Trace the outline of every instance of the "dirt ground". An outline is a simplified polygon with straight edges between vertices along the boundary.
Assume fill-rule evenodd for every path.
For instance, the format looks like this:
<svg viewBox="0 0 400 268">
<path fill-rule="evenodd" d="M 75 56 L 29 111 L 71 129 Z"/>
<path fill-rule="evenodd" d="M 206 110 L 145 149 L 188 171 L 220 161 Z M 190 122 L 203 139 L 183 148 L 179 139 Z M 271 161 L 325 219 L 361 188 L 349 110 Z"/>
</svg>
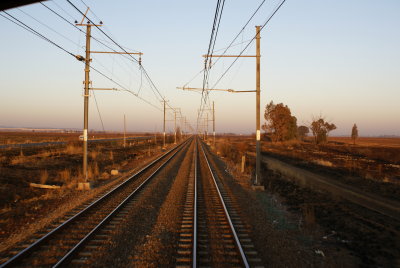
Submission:
<svg viewBox="0 0 400 268">
<path fill-rule="evenodd" d="M 396 200 L 400 200 L 400 139 L 396 138 L 358 138 L 355 146 L 350 139 L 341 137 L 339 138 L 329 138 L 329 142 L 318 146 L 312 143 L 310 138 L 304 142 L 297 141 L 281 143 L 274 143 L 262 141 L 262 152 L 266 154 L 287 162 L 299 167 L 305 168 L 309 170 L 331 175 L 341 182 L 354 186 L 368 192 L 381 195 L 383 197 Z M 246 165 L 249 170 L 254 164 L 254 142 L 252 137 L 237 136 L 221 139 L 217 139 L 217 149 L 221 156 L 228 157 L 240 166 L 242 156 L 247 154 Z"/>
<path fill-rule="evenodd" d="M 16 141 L 21 142 L 33 141 L 37 142 L 61 140 L 69 142 L 64 145 L 0 149 L 0 240 L 8 243 L 1 243 L 0 248 L 4 250 L 12 242 L 21 238 L 21 230 L 28 230 L 46 217 L 50 218 L 56 206 L 60 213 L 73 207 L 77 200 L 87 199 L 83 192 L 76 191 L 76 182 L 82 178 L 82 148 L 80 142 L 70 140 L 77 140 L 77 133 L 12 133 L 0 132 L 0 136 L 3 140 L 11 138 Z M 101 188 L 119 179 L 121 174 L 136 168 L 157 155 L 161 152 L 161 141 L 154 145 L 154 139 L 150 142 L 145 141 L 135 142 L 128 142 L 125 148 L 121 141 L 90 143 L 88 149 L 89 179 L 95 188 Z M 60 186 L 60 189 L 43 189 L 30 187 L 30 183 L 35 183 Z M 114 169 L 118 170 L 120 175 L 113 175 L 109 173 Z M 115 138 L 115 136 L 105 135 L 109 138 Z M 168 143 L 173 140 L 169 138 Z"/>
<path fill-rule="evenodd" d="M 356 259 L 352 266 L 375 267 L 398 267 L 400 263 L 400 223 L 396 220 L 332 196 L 328 193 L 304 188 L 268 170 L 264 165 L 262 175 L 266 189 L 266 195 L 270 195 L 280 204 L 287 208 L 288 213 L 294 217 L 299 224 L 310 231 L 311 236 L 323 247 L 336 248 L 340 251 L 348 251 Z M 364 141 L 364 145 L 354 145 L 338 140 L 320 146 L 316 146 L 308 142 L 273 143 L 263 142 L 262 146 L 264 153 L 294 165 L 316 173 L 328 175 L 344 183 L 389 199 L 398 200 L 400 195 L 399 174 L 399 161 L 400 149 L 397 145 L 398 139 L 383 140 L 370 138 Z M 224 156 L 229 165 L 230 171 L 240 174 L 240 161 L 243 153 L 251 151 L 247 154 L 245 174 L 250 177 L 254 168 L 254 148 L 248 138 L 239 137 L 235 138 L 231 137 L 228 141 L 220 139 L 216 146 L 218 153 Z M 317 231 L 322 229 L 322 234 Z"/>
</svg>

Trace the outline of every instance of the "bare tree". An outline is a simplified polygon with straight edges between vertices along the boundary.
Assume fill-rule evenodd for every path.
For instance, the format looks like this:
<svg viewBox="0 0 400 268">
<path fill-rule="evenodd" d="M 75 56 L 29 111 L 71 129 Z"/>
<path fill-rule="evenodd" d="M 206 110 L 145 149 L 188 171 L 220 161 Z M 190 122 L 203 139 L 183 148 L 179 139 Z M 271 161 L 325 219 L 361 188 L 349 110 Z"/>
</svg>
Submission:
<svg viewBox="0 0 400 268">
<path fill-rule="evenodd" d="M 323 143 L 327 141 L 328 133 L 333 130 L 337 128 L 333 123 L 325 122 L 325 120 L 323 117 L 319 116 L 318 118 L 313 118 L 313 122 L 311 124 L 310 128 L 311 128 L 315 143 L 318 144 Z"/>
<path fill-rule="evenodd" d="M 355 142 L 358 137 L 358 129 L 356 124 L 354 123 L 353 127 L 352 128 L 351 137 L 353 141 L 353 145 L 355 145 Z"/>
<path fill-rule="evenodd" d="M 297 134 L 297 118 L 291 115 L 291 112 L 287 105 L 282 104 L 284 103 L 275 104 L 271 101 L 266 107 L 265 110 L 264 117 L 266 121 L 262 128 L 266 133 L 270 134 L 272 141 L 283 141 L 290 140 L 296 138 Z"/>
</svg>

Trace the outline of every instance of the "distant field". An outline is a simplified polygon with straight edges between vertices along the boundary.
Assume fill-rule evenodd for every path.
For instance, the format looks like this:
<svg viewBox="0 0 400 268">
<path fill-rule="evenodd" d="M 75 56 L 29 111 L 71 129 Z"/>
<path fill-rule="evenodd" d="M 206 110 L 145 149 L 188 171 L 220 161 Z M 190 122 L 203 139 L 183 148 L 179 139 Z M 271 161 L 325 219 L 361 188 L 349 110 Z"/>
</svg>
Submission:
<svg viewBox="0 0 400 268">
<path fill-rule="evenodd" d="M 77 133 L 53 132 L 42 132 L 14 131 L 12 132 L 0 131 L 0 145 L 8 144 L 31 143 L 45 142 L 66 141 L 79 141 L 79 137 L 82 133 L 81 132 Z M 114 138 L 123 137 L 123 133 L 89 133 L 89 139 Z M 131 137 L 134 136 L 145 136 L 150 135 L 147 133 L 127 133 L 127 136 Z"/>
<path fill-rule="evenodd" d="M 369 137 L 360 137 L 356 139 L 356 145 L 365 146 L 396 147 L 400 147 L 400 138 L 389 138 Z M 353 140 L 349 137 L 329 137 L 328 140 L 331 141 L 340 142 L 342 143 L 353 144 Z"/>
</svg>

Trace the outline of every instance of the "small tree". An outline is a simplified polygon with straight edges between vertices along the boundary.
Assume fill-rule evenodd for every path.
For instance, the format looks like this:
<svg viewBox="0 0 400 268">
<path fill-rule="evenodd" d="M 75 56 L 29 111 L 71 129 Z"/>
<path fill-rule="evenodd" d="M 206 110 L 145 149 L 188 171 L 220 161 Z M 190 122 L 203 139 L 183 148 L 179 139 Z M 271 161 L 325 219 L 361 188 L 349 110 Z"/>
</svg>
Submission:
<svg viewBox="0 0 400 268">
<path fill-rule="evenodd" d="M 354 146 L 355 144 L 355 142 L 358 137 L 358 129 L 356 124 L 354 124 L 352 128 L 351 137 L 353 141 Z"/>
<path fill-rule="evenodd" d="M 309 128 L 306 126 L 299 126 L 297 129 L 297 133 L 298 137 L 300 140 L 304 140 L 304 139 L 307 135 L 309 132 Z"/>
<path fill-rule="evenodd" d="M 272 141 L 283 141 L 290 140 L 296 138 L 297 134 L 297 121 L 296 117 L 291 115 L 291 111 L 287 106 L 282 103 L 276 104 L 276 105 L 271 101 L 265 108 L 264 118 L 266 119 L 266 123 L 262 127 L 265 132 L 270 133 Z"/>
<path fill-rule="evenodd" d="M 324 118 L 320 117 L 318 118 L 314 118 L 312 123 L 310 127 L 312 131 L 316 145 L 327 141 L 327 137 L 329 132 L 337 128 L 333 123 L 325 122 Z"/>
</svg>

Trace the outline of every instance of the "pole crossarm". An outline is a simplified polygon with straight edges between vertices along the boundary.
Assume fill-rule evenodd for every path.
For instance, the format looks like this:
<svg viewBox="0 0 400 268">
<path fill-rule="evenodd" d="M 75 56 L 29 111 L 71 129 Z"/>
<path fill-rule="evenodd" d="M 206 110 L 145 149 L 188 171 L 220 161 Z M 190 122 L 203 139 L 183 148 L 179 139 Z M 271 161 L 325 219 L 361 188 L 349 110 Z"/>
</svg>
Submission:
<svg viewBox="0 0 400 268">
<path fill-rule="evenodd" d="M 209 57 L 236 57 L 234 58 L 241 57 L 259 57 L 256 55 L 203 55 L 201 56 L 206 58 Z"/>
<path fill-rule="evenodd" d="M 143 55 L 143 53 L 141 52 L 122 52 L 106 51 L 89 51 L 92 53 L 100 53 L 115 54 L 126 54 L 139 55 Z"/>
<path fill-rule="evenodd" d="M 89 90 L 112 90 L 119 91 L 122 89 L 112 88 L 89 88 Z"/>
<path fill-rule="evenodd" d="M 256 90 L 243 90 L 225 89 L 209 89 L 205 88 L 204 90 L 211 91 L 224 91 L 232 93 L 241 93 L 256 92 Z M 179 89 L 191 91 L 202 91 L 203 89 L 204 88 L 200 88 L 182 87 L 177 87 L 177 89 Z"/>
<path fill-rule="evenodd" d="M 101 24 L 88 24 L 90 23 L 86 24 L 78 23 L 80 24 L 74 24 L 77 26 L 98 26 L 99 27 L 103 25 Z"/>
</svg>

